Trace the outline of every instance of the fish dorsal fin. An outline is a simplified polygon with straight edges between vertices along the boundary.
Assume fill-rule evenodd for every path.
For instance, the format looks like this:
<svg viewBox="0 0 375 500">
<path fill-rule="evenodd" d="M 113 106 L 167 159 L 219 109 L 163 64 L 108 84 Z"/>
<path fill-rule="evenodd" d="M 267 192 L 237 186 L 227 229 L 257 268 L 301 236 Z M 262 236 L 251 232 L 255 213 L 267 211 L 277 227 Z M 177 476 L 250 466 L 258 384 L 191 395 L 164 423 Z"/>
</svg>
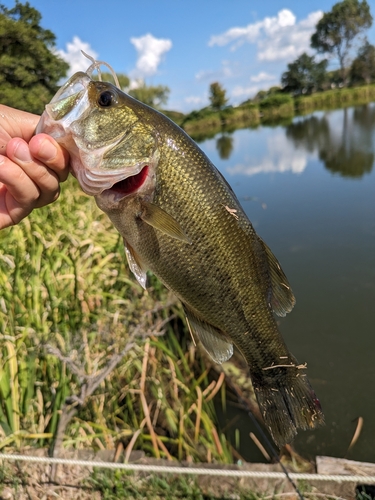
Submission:
<svg viewBox="0 0 375 500">
<path fill-rule="evenodd" d="M 130 268 L 137 280 L 140 285 L 146 290 L 147 275 L 146 277 L 146 269 L 137 253 L 134 250 L 124 239 L 125 253 L 127 258 L 128 264 Z"/>
<path fill-rule="evenodd" d="M 206 351 L 215 362 L 220 364 L 228 360 L 233 354 L 233 344 L 227 340 L 221 332 L 213 326 L 197 317 L 184 303 L 183 305 L 189 329 L 194 341 L 197 337 L 198 338 Z"/>
<path fill-rule="evenodd" d="M 292 310 L 295 303 L 295 298 L 286 276 L 281 267 L 278 261 L 264 241 L 260 239 L 265 251 L 267 259 L 269 274 L 271 282 L 271 299 L 270 301 L 272 309 L 277 316 L 284 316 Z"/>
<path fill-rule="evenodd" d="M 189 239 L 186 235 L 178 222 L 170 215 L 162 209 L 156 205 L 149 202 L 143 201 L 141 202 L 142 210 L 140 217 L 142 220 L 156 229 L 170 236 L 171 237 L 187 243 L 191 243 Z"/>
</svg>

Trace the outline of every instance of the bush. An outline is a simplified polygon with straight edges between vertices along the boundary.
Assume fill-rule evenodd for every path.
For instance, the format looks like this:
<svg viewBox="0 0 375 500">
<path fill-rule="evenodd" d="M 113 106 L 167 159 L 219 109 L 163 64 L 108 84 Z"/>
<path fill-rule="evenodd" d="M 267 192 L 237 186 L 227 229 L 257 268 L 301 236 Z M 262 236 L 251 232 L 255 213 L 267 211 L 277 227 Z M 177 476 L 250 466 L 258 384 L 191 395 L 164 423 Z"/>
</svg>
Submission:
<svg viewBox="0 0 375 500">
<path fill-rule="evenodd" d="M 278 94 L 273 94 L 263 100 L 259 103 L 259 107 L 262 111 L 262 109 L 267 109 L 273 107 L 279 107 L 283 105 L 288 104 L 293 105 L 293 101 L 292 97 L 288 94 L 280 94 L 276 93 Z"/>
</svg>

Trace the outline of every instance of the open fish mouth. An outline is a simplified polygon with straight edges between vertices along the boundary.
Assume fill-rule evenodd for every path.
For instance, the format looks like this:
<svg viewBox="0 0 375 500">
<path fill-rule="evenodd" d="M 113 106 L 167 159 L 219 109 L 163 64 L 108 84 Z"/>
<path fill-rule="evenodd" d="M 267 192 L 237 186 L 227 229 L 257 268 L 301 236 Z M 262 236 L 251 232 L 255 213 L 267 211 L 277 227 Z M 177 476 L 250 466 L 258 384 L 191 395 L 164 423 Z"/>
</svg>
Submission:
<svg viewBox="0 0 375 500">
<path fill-rule="evenodd" d="M 126 196 L 135 192 L 143 186 L 149 174 L 149 165 L 143 164 L 128 168 L 125 173 L 123 169 L 115 171 L 111 171 L 98 168 L 99 169 L 90 170 L 79 165 L 75 165 L 73 160 L 73 171 L 82 189 L 89 195 L 96 196 L 103 194 L 116 194 L 116 198 Z"/>
<path fill-rule="evenodd" d="M 146 181 L 149 171 L 149 166 L 145 165 L 139 173 L 134 175 L 129 176 L 124 179 L 117 182 L 108 189 L 103 191 L 101 194 L 112 193 L 118 196 L 124 197 L 134 193 L 140 189 Z"/>
</svg>

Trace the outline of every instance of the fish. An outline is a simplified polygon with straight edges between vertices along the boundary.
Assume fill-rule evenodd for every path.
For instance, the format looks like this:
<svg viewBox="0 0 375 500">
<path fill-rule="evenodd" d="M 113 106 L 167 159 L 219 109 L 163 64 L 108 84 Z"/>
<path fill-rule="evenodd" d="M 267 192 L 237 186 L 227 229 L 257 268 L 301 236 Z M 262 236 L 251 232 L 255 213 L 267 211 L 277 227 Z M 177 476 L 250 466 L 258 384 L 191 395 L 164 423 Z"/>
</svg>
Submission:
<svg viewBox="0 0 375 500">
<path fill-rule="evenodd" d="M 74 74 L 60 89 L 45 109 L 36 130 L 50 135 L 70 153 L 72 170 L 84 192 L 94 197 L 99 208 L 105 212 L 123 238 L 128 265 L 143 289 L 147 287 L 147 272 L 151 271 L 181 301 L 189 330 L 195 342 L 199 342 L 213 361 L 220 364 L 231 358 L 235 346 L 246 360 L 257 400 L 265 425 L 277 446 L 281 447 L 292 441 L 299 429 L 313 429 L 325 422 L 320 403 L 306 376 L 306 364 L 300 364 L 288 349 L 278 329 L 276 316 L 282 317 L 291 311 L 295 303 L 295 298 L 284 271 L 268 246 L 257 234 L 229 184 L 201 149 L 182 129 L 160 112 L 132 98 L 116 85 L 93 78 L 92 74 L 105 62 L 93 60 L 87 71 Z"/>
</svg>

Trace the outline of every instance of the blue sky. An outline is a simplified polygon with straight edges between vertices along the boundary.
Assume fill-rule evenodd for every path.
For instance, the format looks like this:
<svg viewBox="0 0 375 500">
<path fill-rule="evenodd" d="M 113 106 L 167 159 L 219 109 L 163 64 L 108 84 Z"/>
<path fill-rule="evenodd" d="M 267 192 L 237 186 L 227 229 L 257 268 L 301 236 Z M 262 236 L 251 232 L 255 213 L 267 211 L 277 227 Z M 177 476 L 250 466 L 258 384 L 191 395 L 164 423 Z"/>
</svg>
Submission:
<svg viewBox="0 0 375 500">
<path fill-rule="evenodd" d="M 208 105 L 208 87 L 214 81 L 219 81 L 225 87 L 230 104 L 237 104 L 255 95 L 258 90 L 280 84 L 280 78 L 288 63 L 294 61 L 303 51 L 309 51 L 309 41 L 315 25 L 324 11 L 329 11 L 336 2 L 329 0 L 317 0 L 313 2 L 289 0 L 106 0 L 28 0 L 42 15 L 42 26 L 52 30 L 56 36 L 56 45 L 61 54 L 71 65 L 72 71 L 86 70 L 89 64 L 79 53 L 81 48 L 92 55 L 111 64 L 116 72 L 125 73 L 134 80 L 143 79 L 149 84 L 166 84 L 171 90 L 167 108 L 185 112 Z M 366 33 L 370 42 L 375 44 L 375 26 Z M 372 13 L 375 18 L 375 0 L 368 0 Z M 14 1 L 2 0 L 2 4 L 12 8 Z M 337 61 L 332 60 L 329 68 L 338 68 Z"/>
</svg>

